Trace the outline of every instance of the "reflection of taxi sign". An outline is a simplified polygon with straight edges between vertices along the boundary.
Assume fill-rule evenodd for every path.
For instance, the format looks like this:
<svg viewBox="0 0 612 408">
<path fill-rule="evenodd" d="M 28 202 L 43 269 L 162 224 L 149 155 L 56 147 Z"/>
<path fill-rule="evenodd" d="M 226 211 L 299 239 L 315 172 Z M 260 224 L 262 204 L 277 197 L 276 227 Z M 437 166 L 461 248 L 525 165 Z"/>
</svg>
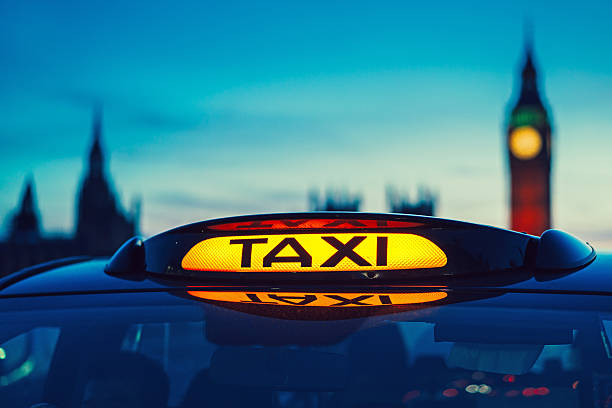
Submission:
<svg viewBox="0 0 612 408">
<path fill-rule="evenodd" d="M 213 291 L 188 291 L 190 295 L 205 300 L 237 303 L 267 305 L 316 307 L 358 307 L 404 305 L 433 302 L 447 297 L 447 293 L 443 292 L 399 293 L 331 293 L 273 292 L 235 292 Z"/>
<path fill-rule="evenodd" d="M 213 237 L 202 241 L 193 246 L 182 259 L 181 266 L 187 270 L 230 272 L 295 272 L 328 271 L 391 270 L 400 270 L 443 267 L 448 262 L 445 253 L 433 242 L 419 235 L 402 233 L 365 233 L 281 234 Z"/>
<path fill-rule="evenodd" d="M 353 229 L 366 229 L 411 228 L 425 226 L 422 222 L 403 221 L 380 219 L 353 219 L 307 218 L 295 219 L 271 219 L 215 224 L 208 227 L 212 230 L 221 231 L 241 231 L 264 230 L 288 230 L 321 229 L 330 230 Z"/>
</svg>

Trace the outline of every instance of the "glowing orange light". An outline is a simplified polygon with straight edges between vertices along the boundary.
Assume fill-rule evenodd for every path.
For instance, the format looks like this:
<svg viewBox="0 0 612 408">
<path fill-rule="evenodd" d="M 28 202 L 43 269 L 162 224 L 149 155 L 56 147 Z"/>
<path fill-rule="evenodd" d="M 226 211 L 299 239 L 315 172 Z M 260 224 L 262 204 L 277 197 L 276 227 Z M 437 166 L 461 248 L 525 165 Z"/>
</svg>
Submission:
<svg viewBox="0 0 612 408">
<path fill-rule="evenodd" d="M 578 387 L 580 382 L 581 381 L 577 380 L 573 382 L 572 385 L 572 389 L 576 390 Z"/>
<path fill-rule="evenodd" d="M 432 302 L 446 298 L 448 293 L 442 292 L 400 293 L 317 293 L 295 292 L 235 292 L 213 291 L 188 291 L 189 295 L 207 300 L 247 304 L 290 306 L 325 307 L 357 307 L 402 305 Z"/>
<path fill-rule="evenodd" d="M 208 226 L 210 230 L 229 231 L 275 230 L 312 229 L 365 229 L 406 228 L 411 228 L 423 226 L 423 223 L 403 221 L 385 220 L 353 219 L 316 219 L 299 218 L 295 219 L 285 219 L 263 220 L 226 223 Z"/>
<path fill-rule="evenodd" d="M 526 160 L 534 158 L 539 153 L 542 148 L 542 138 L 536 129 L 530 126 L 520 126 L 512 131 L 509 141 L 510 149 L 514 156 L 522 160 Z"/>
<path fill-rule="evenodd" d="M 438 268 L 446 265 L 447 259 L 445 254 L 438 246 L 428 239 L 415 234 L 395 233 L 331 233 L 281 234 L 213 237 L 202 241 L 191 248 L 183 258 L 181 264 L 182 268 L 189 270 L 229 272 L 311 272 L 389 270 L 404 270 L 424 268 Z"/>
</svg>

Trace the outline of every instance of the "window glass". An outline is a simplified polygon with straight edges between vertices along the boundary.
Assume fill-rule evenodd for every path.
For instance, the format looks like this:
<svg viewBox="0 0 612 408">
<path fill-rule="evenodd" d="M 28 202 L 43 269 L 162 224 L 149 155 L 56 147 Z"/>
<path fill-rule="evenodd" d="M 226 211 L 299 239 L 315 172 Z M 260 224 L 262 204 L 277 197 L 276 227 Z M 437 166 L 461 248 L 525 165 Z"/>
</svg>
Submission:
<svg viewBox="0 0 612 408">
<path fill-rule="evenodd" d="M 14 401 L 21 401 L 24 406 L 41 399 L 45 379 L 47 375 L 60 330 L 56 328 L 41 327 L 27 331 L 2 342 L 0 346 L 0 406 L 9 406 Z"/>
<path fill-rule="evenodd" d="M 612 360 L 606 355 L 606 324 L 594 313 L 567 313 L 560 309 L 537 317 L 538 309 L 497 310 L 493 307 L 479 308 L 478 319 L 466 320 L 467 309 L 450 306 L 422 311 L 333 320 L 276 318 L 238 311 L 168 293 L 131 294 L 121 295 L 88 295 L 81 298 L 51 299 L 56 303 L 63 301 L 62 308 L 35 307 L 38 300 L 30 299 L 24 312 L 0 312 L 0 321 L 9 322 L 0 328 L 0 407 L 28 407 L 39 402 L 62 408 L 156 407 L 160 408 L 251 407 L 295 408 L 364 407 L 427 407 L 431 406 L 494 407 L 554 406 L 559 407 L 602 407 L 612 400 Z"/>
<path fill-rule="evenodd" d="M 158 362 L 165 370 L 170 380 L 170 390 L 169 401 L 171 406 L 177 405 L 186 391 L 190 381 L 199 371 L 209 367 L 211 357 L 217 347 L 204 340 L 204 328 L 205 322 L 194 322 L 162 323 L 138 324 L 130 326 L 122 343 L 121 350 L 140 353 Z"/>
</svg>

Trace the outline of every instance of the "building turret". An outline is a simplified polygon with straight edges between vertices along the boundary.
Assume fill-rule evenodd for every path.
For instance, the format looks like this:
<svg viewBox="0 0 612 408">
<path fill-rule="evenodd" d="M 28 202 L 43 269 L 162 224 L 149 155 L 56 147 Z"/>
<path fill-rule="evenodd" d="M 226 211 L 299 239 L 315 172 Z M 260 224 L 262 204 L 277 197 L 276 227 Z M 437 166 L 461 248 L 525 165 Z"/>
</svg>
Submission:
<svg viewBox="0 0 612 408">
<path fill-rule="evenodd" d="M 135 222 L 126 216 L 118 204 L 105 171 L 105 163 L 101 140 L 102 136 L 102 118 L 101 111 L 98 107 L 94 112 L 93 130 L 93 140 L 88 157 L 87 170 L 79 192 L 76 228 L 76 238 L 82 252 L 89 255 L 110 255 L 126 240 L 135 234 Z"/>
<path fill-rule="evenodd" d="M 101 145 L 102 123 L 102 114 L 100 108 L 96 108 L 94 113 L 93 132 L 93 142 L 90 150 L 89 159 L 89 175 L 93 178 L 104 178 L 104 159 Z"/>
<path fill-rule="evenodd" d="M 21 205 L 13 217 L 10 227 L 9 239 L 14 242 L 25 243 L 34 243 L 40 239 L 40 235 L 39 216 L 35 198 L 33 177 L 31 175 L 25 182 L 21 200 Z"/>
</svg>

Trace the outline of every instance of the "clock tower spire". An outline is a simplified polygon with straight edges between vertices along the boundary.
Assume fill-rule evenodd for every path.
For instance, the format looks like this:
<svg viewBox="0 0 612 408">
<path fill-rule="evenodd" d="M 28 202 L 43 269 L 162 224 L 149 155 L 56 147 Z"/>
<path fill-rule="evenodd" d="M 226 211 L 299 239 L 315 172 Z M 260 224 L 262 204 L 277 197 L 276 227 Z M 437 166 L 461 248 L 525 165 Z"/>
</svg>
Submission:
<svg viewBox="0 0 612 408">
<path fill-rule="evenodd" d="M 542 101 L 538 87 L 537 74 L 534 62 L 532 40 L 528 37 L 525 42 L 524 63 L 521 73 L 520 93 L 512 108 L 507 127 L 507 146 L 510 174 L 510 223 L 513 230 L 538 235 L 551 227 L 551 205 L 550 182 L 551 160 L 551 129 L 549 115 Z"/>
</svg>

